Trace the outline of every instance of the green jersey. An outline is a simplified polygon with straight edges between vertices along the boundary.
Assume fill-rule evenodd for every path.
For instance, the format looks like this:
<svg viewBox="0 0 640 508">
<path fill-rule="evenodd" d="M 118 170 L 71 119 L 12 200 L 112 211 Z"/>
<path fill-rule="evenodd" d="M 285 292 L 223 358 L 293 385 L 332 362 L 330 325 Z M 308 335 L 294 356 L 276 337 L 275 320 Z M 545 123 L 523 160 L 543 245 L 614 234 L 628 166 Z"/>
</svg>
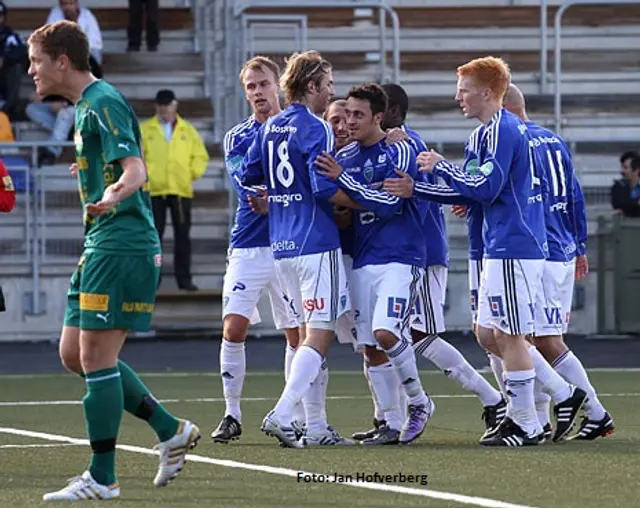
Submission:
<svg viewBox="0 0 640 508">
<path fill-rule="evenodd" d="M 74 138 L 78 171 L 78 186 L 83 209 L 87 203 L 96 203 L 102 199 L 105 188 L 119 180 L 123 172 L 120 160 L 129 157 L 142 158 L 141 137 L 139 125 L 136 115 L 126 100 L 116 88 L 104 81 L 98 80 L 87 86 L 76 106 Z M 84 213 L 85 238 L 84 248 L 117 253 L 160 253 L 160 241 L 155 227 L 148 188 L 146 183 L 144 188 L 139 189 L 120 203 L 109 213 L 96 217 Z"/>
</svg>

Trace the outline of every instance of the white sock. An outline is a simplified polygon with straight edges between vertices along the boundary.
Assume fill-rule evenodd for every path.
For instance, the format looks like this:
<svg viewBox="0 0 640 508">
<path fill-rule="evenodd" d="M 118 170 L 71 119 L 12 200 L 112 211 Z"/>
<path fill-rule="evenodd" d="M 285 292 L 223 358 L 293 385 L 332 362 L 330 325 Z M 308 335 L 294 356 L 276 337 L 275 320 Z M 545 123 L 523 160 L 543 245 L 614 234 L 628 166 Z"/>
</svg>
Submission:
<svg viewBox="0 0 640 508">
<path fill-rule="evenodd" d="M 285 351 L 284 372 L 285 382 L 288 380 L 291 368 L 291 364 L 293 359 L 296 352 L 296 348 L 294 348 L 287 343 L 286 343 L 285 347 Z"/>
<path fill-rule="evenodd" d="M 570 383 L 584 390 L 587 394 L 588 398 L 585 404 L 585 410 L 587 417 L 591 420 L 600 420 L 604 418 L 605 414 L 605 409 L 598 398 L 595 390 L 591 383 L 585 370 L 579 359 L 569 350 L 557 358 L 552 365 L 555 370 L 565 379 Z"/>
<path fill-rule="evenodd" d="M 284 372 L 285 378 L 285 382 L 288 381 L 289 375 L 290 375 L 291 365 L 296 352 L 296 348 L 294 348 L 287 343 L 286 342 L 285 353 L 285 368 Z M 293 414 L 293 419 L 300 424 L 305 424 L 305 412 L 304 407 L 301 401 L 294 405 Z"/>
<path fill-rule="evenodd" d="M 226 405 L 225 416 L 230 415 L 240 423 L 242 420 L 240 405 L 240 401 L 246 370 L 245 342 L 232 342 L 223 338 L 220 350 L 220 369 L 223 387 L 223 394 Z"/>
<path fill-rule="evenodd" d="M 401 430 L 404 422 L 399 406 L 398 390 L 399 380 L 391 361 L 384 364 L 376 366 L 369 366 L 368 371 L 372 389 L 379 402 L 383 414 L 388 426 L 392 429 L 397 430 Z"/>
<path fill-rule="evenodd" d="M 548 424 L 550 424 L 550 406 L 551 398 L 548 394 L 543 391 L 542 386 L 537 379 L 534 386 L 534 396 L 536 411 L 540 425 L 543 427 Z"/>
<path fill-rule="evenodd" d="M 389 349 L 386 352 L 403 386 L 408 398 L 408 402 L 413 405 L 425 405 L 429 402 L 425 393 L 418 373 L 415 352 L 410 342 L 404 339 L 398 341 Z"/>
<path fill-rule="evenodd" d="M 293 409 L 295 404 L 299 402 L 309 389 L 312 383 L 318 375 L 323 359 L 319 352 L 308 346 L 303 345 L 298 347 L 292 362 L 290 374 L 282 394 L 274 409 L 275 416 L 278 421 L 284 425 L 289 425 L 293 419 Z"/>
<path fill-rule="evenodd" d="M 374 406 L 374 418 L 377 420 L 384 420 L 384 413 L 380 407 L 380 403 L 377 397 L 376 392 L 373 388 L 369 372 L 369 366 L 366 360 L 363 357 L 363 371 L 369 387 L 370 392 L 372 397 L 372 401 Z"/>
<path fill-rule="evenodd" d="M 326 360 L 323 360 L 319 371 L 302 400 L 306 417 L 307 432 L 311 435 L 316 435 L 325 433 L 328 425 L 326 418 L 325 402 L 326 386 L 328 379 L 328 370 Z"/>
<path fill-rule="evenodd" d="M 506 401 L 507 395 L 504 379 L 504 368 L 502 359 L 498 356 L 490 352 L 487 352 L 490 364 L 490 367 L 494 375 L 494 377 Z"/>
<path fill-rule="evenodd" d="M 535 371 L 536 377 L 541 384 L 545 392 L 549 393 L 555 404 L 562 402 L 569 398 L 572 394 L 573 389 L 571 385 L 560 376 L 551 366 L 534 346 L 530 346 L 528 349 L 533 362 L 533 366 Z"/>
<path fill-rule="evenodd" d="M 529 436 L 538 435 L 542 430 L 539 423 L 535 408 L 534 397 L 534 383 L 536 374 L 534 370 L 512 371 L 507 371 L 505 376 L 506 380 L 506 385 L 509 396 L 509 403 L 510 409 L 509 414 L 513 421 L 519 425 Z"/>
<path fill-rule="evenodd" d="M 450 378 L 454 380 L 464 389 L 477 395 L 483 406 L 492 406 L 498 404 L 502 399 L 501 394 L 482 376 L 474 369 L 456 348 L 436 335 L 432 335 L 414 344 L 415 351 L 423 356 L 434 364 Z"/>
<path fill-rule="evenodd" d="M 399 413 L 403 422 L 406 421 L 408 414 L 408 398 L 405 390 L 398 377 L 396 372 L 396 377 L 397 381 L 396 388 L 398 395 Z"/>
</svg>

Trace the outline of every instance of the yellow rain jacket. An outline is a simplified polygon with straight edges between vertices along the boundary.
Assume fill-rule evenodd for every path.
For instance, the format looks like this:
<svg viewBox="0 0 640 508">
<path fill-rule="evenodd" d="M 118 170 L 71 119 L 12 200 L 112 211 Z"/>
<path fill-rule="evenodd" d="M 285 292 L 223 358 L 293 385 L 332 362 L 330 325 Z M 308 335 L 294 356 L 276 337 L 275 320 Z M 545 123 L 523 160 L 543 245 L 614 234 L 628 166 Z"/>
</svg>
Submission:
<svg viewBox="0 0 640 508">
<path fill-rule="evenodd" d="M 170 141 L 166 141 L 165 133 L 157 115 L 141 124 L 144 155 L 149 175 L 149 187 L 151 196 L 158 196 L 175 195 L 185 198 L 193 198 L 193 181 L 203 176 L 209 161 L 209 156 L 205 146 L 198 132 L 193 125 L 178 115 Z"/>
</svg>

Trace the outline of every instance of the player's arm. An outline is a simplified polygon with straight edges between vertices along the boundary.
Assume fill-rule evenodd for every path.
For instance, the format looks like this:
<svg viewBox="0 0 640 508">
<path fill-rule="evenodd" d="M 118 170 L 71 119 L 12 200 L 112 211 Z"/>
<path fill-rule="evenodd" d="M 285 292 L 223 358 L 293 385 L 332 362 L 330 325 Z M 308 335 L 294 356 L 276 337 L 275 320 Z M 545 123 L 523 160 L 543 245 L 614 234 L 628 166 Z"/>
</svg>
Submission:
<svg viewBox="0 0 640 508">
<path fill-rule="evenodd" d="M 453 190 L 470 199 L 490 204 L 498 197 L 508 180 L 508 175 L 513 159 L 515 146 L 514 135 L 521 135 L 500 127 L 498 123 L 491 127 L 493 133 L 488 135 L 489 143 L 487 154 L 476 172 L 470 173 L 465 170 L 466 165 L 470 159 L 465 160 L 465 167 L 460 167 L 446 160 L 434 152 L 428 152 L 428 154 L 435 154 L 435 162 L 432 155 L 431 166 L 433 173 L 442 178 Z M 420 154 L 419 163 L 426 157 Z"/>
<path fill-rule="evenodd" d="M 430 182 L 427 180 L 423 181 L 414 181 L 413 197 L 418 199 L 430 201 L 443 204 L 460 205 L 466 205 L 470 201 L 454 190 L 450 186 Z"/>
<path fill-rule="evenodd" d="M 264 125 L 262 125 L 246 153 L 243 159 L 241 167 L 234 173 L 235 177 L 240 185 L 244 187 L 248 187 L 256 185 L 262 185 L 265 181 L 265 177 L 262 165 L 262 137 Z"/>
<path fill-rule="evenodd" d="M 246 158 L 246 154 L 243 154 L 242 146 L 237 141 L 237 140 L 230 130 L 225 136 L 223 144 L 224 150 L 225 167 L 229 176 L 232 185 L 236 193 L 240 196 L 247 192 L 252 193 L 256 192 L 255 188 L 243 185 L 240 177 Z M 262 167 L 260 163 L 260 170 L 262 173 Z"/>
<path fill-rule="evenodd" d="M 568 194 L 568 205 L 567 210 L 569 217 L 570 223 L 573 228 L 572 232 L 575 240 L 577 249 L 575 253 L 579 256 L 586 254 L 586 244 L 588 235 L 587 228 L 587 219 L 585 202 L 583 192 L 581 186 L 574 172 L 573 174 L 572 184 Z"/>
</svg>

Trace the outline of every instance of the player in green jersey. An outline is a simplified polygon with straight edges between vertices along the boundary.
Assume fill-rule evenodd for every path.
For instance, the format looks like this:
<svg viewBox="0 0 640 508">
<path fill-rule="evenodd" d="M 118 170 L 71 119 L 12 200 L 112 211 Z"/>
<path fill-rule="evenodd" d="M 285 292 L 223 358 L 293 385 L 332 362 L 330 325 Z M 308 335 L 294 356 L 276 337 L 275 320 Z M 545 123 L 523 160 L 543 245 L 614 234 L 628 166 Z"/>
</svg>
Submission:
<svg viewBox="0 0 640 508">
<path fill-rule="evenodd" d="M 71 279 L 60 349 L 62 364 L 86 379 L 87 393 L 83 400 L 86 423 L 93 455 L 88 470 L 61 490 L 44 495 L 44 501 L 105 500 L 120 497 L 115 472 L 115 448 L 123 409 L 151 425 L 159 438 L 160 466 L 153 483 L 157 487 L 165 486 L 183 467 L 187 451 L 197 443 L 201 433 L 193 423 L 175 418 L 157 401 L 131 368 L 117 358 L 129 330 L 149 330 L 161 263 L 160 242 L 154 226 L 149 196 L 146 187 L 147 175 L 141 149 L 139 125 L 135 114 L 123 96 L 111 85 L 94 77 L 89 71 L 89 48 L 86 36 L 74 22 L 61 21 L 38 29 L 29 38 L 30 75 L 40 96 L 61 95 L 76 104 L 75 136 L 76 162 L 71 169 L 76 174 L 84 214 L 85 236 L 84 252 Z"/>
</svg>

